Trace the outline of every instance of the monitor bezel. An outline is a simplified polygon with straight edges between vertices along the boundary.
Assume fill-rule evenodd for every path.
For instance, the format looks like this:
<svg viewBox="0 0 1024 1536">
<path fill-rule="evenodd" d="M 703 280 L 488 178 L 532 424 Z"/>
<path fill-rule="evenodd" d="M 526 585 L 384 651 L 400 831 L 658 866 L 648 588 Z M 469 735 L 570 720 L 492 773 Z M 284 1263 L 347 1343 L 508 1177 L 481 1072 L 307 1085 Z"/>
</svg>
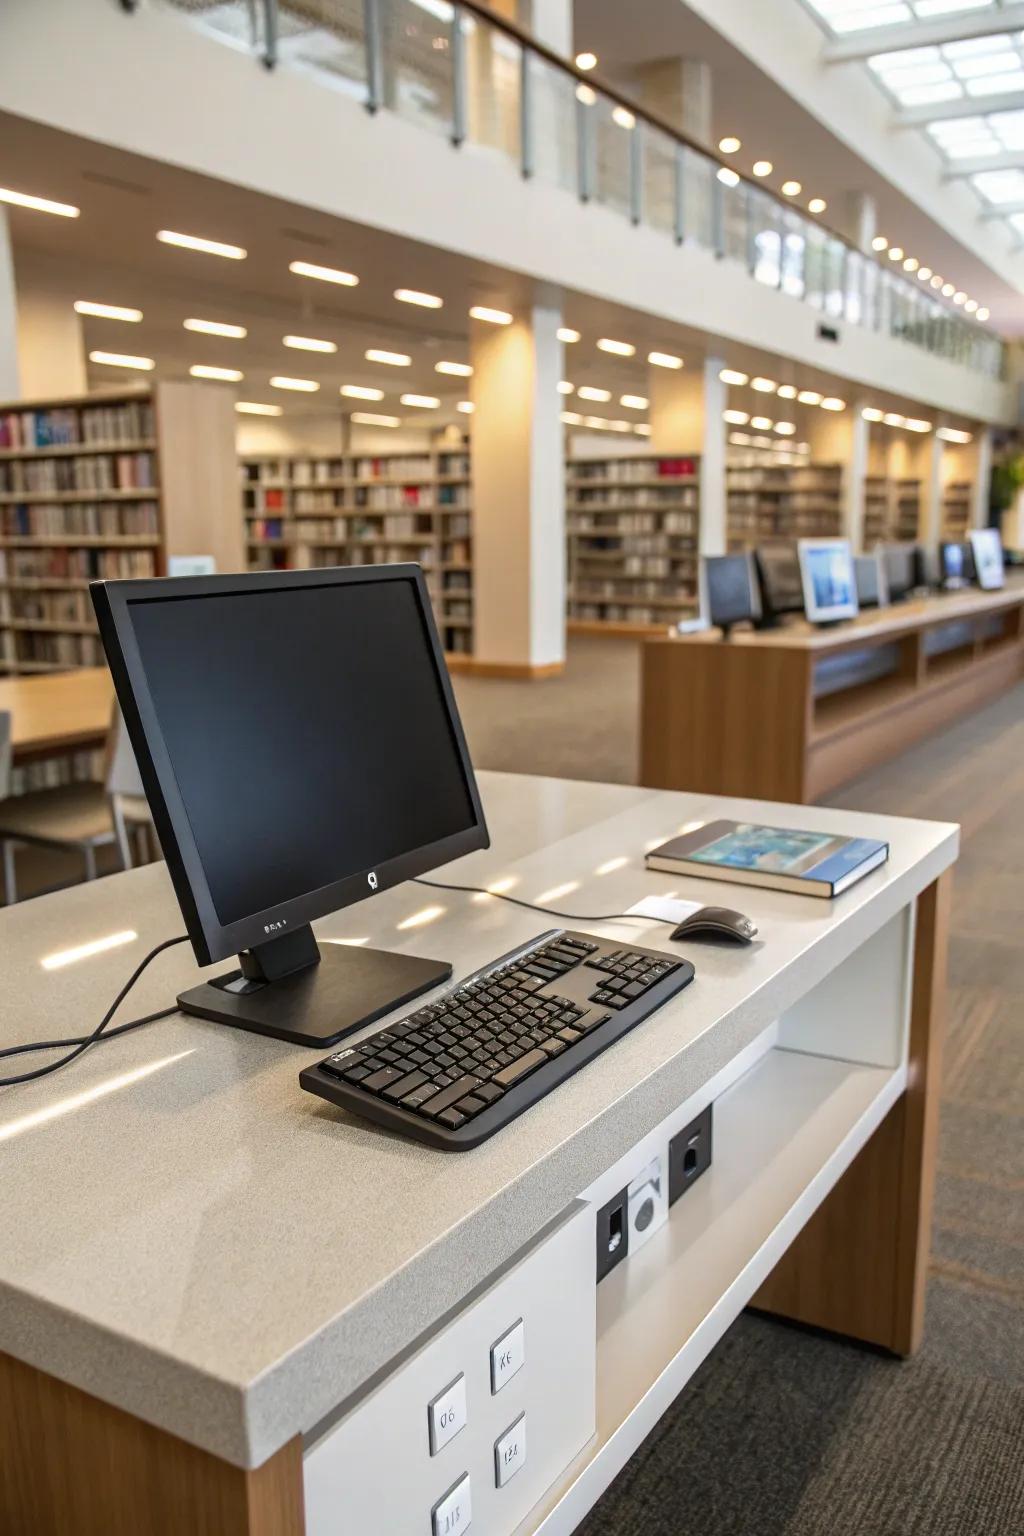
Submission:
<svg viewBox="0 0 1024 1536">
<path fill-rule="evenodd" d="M 323 916 L 361 901 L 490 843 L 480 796 L 421 566 L 407 564 L 246 573 L 227 575 L 92 582 L 90 586 L 100 633 L 161 846 L 198 963 L 207 965 L 283 936 Z M 242 595 L 255 589 L 267 591 L 386 582 L 411 582 L 418 601 L 473 814 L 473 823 L 464 830 L 373 866 L 378 885 L 371 889 L 366 869 L 235 921 L 222 923 L 217 913 L 153 703 L 137 642 L 129 606 L 137 601 Z"/>
<path fill-rule="evenodd" d="M 717 627 L 712 613 L 710 592 L 707 577 L 708 565 L 711 560 L 732 559 L 743 559 L 747 567 L 749 611 L 742 619 L 732 620 L 732 624 L 749 621 L 756 626 L 764 618 L 759 582 L 753 552 L 746 550 L 716 555 L 703 555 L 700 559 L 698 573 L 699 604 L 701 615 L 709 627 Z"/>
<path fill-rule="evenodd" d="M 828 622 L 856 617 L 860 611 L 856 588 L 856 582 L 851 541 L 843 537 L 802 538 L 797 541 L 797 550 L 807 619 L 812 623 Z M 816 603 L 810 569 L 810 555 L 820 550 L 842 548 L 845 553 L 849 572 L 849 585 L 851 600 L 847 603 L 822 606 Z"/>
<path fill-rule="evenodd" d="M 974 563 L 974 580 L 982 591 L 1001 591 L 1005 585 L 1005 555 L 999 530 L 992 527 L 968 529 L 968 539 Z M 982 541 L 994 541 L 998 547 L 1000 557 L 997 581 L 982 580 L 982 567 L 978 557 L 978 544 Z"/>
</svg>

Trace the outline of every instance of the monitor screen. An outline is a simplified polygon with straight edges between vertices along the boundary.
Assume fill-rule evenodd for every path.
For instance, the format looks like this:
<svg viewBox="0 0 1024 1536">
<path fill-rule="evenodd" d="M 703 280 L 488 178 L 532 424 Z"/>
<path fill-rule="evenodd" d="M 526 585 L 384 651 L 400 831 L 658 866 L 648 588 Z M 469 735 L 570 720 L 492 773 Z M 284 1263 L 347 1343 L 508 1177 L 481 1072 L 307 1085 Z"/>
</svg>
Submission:
<svg viewBox="0 0 1024 1536">
<path fill-rule="evenodd" d="M 854 570 L 856 590 L 859 607 L 864 608 L 884 605 L 888 601 L 880 558 L 877 553 L 859 555 L 854 558 Z"/>
<path fill-rule="evenodd" d="M 914 545 L 890 544 L 884 546 L 883 557 L 885 574 L 891 599 L 895 601 L 906 596 L 914 587 L 916 578 L 915 563 L 915 549 Z"/>
<path fill-rule="evenodd" d="M 1001 588 L 1004 583 L 1004 564 L 1000 532 L 996 528 L 970 529 L 969 538 L 973 554 L 977 582 L 982 589 L 991 590 Z"/>
<path fill-rule="evenodd" d="M 831 621 L 854 616 L 858 609 L 851 545 L 848 540 L 805 539 L 799 542 L 799 556 L 807 617 L 813 622 Z"/>
<path fill-rule="evenodd" d="M 184 829 L 192 846 L 191 887 L 200 871 L 208 908 L 203 927 L 224 930 L 304 901 L 310 918 L 369 895 L 385 880 L 380 867 L 474 831 L 473 847 L 487 843 L 475 785 L 417 568 L 387 567 L 359 576 L 350 570 L 188 581 L 114 583 L 107 589 L 124 595 L 118 629 L 144 734 L 143 771 L 149 753 L 186 867 Z M 445 860 L 420 859 L 416 874 Z M 240 946 L 233 938 L 216 957 Z"/>
<path fill-rule="evenodd" d="M 966 577 L 965 547 L 962 543 L 954 541 L 943 541 L 940 546 L 940 557 L 942 578 L 944 582 L 963 582 Z"/>
<path fill-rule="evenodd" d="M 761 547 L 755 552 L 765 610 L 772 615 L 802 612 L 804 608 L 804 598 L 799 561 L 795 545 L 782 543 Z"/>
<path fill-rule="evenodd" d="M 756 593 L 750 556 L 742 553 L 708 557 L 703 560 L 703 568 L 708 620 L 711 624 L 727 630 L 735 623 L 754 620 L 761 612 Z"/>
</svg>

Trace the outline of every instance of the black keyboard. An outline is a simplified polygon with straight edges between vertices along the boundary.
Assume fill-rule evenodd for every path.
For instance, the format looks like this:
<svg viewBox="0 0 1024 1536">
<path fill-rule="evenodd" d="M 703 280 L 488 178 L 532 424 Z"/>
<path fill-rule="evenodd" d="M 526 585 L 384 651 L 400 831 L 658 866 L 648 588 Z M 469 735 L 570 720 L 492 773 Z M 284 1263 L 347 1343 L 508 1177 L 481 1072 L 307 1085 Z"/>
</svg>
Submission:
<svg viewBox="0 0 1024 1536">
<path fill-rule="evenodd" d="M 695 975 L 691 964 L 660 952 L 624 946 L 577 932 L 558 930 L 544 934 L 482 969 L 434 1001 L 353 1046 L 343 1048 L 300 1074 L 300 1086 L 341 1107 L 433 1146 L 464 1151 L 486 1140 L 685 987 Z"/>
</svg>

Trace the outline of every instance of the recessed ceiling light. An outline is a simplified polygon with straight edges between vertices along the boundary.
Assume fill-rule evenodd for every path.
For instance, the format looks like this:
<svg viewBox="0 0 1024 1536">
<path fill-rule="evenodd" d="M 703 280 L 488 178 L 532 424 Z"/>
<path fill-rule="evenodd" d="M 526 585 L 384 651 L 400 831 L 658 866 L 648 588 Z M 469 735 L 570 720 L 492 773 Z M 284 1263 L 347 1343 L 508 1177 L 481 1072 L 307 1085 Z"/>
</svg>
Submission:
<svg viewBox="0 0 1024 1536">
<path fill-rule="evenodd" d="M 633 427 L 634 434 L 649 437 L 651 434 L 651 428 L 649 424 L 643 423 L 636 423 Z"/>
<path fill-rule="evenodd" d="M 283 407 L 278 405 L 251 402 L 235 401 L 235 410 L 240 413 L 267 416 L 278 416 L 283 414 Z"/>
<path fill-rule="evenodd" d="M 880 409 L 873 407 L 866 407 L 862 409 L 862 418 L 870 422 L 881 422 L 884 418 L 884 414 Z"/>
<path fill-rule="evenodd" d="M 741 141 L 738 137 L 732 136 L 728 136 L 721 139 L 718 144 L 719 151 L 724 154 L 732 154 L 738 152 L 742 146 Z"/>
<path fill-rule="evenodd" d="M 91 301 L 79 300 L 74 302 L 74 310 L 80 314 L 121 321 L 135 323 L 141 322 L 143 318 L 143 313 L 140 309 L 109 305 Z"/>
<path fill-rule="evenodd" d="M 820 407 L 825 410 L 833 412 L 842 412 L 845 408 L 845 401 L 837 397 L 824 397 L 820 403 Z"/>
<path fill-rule="evenodd" d="M 357 276 L 348 272 L 300 260 L 296 260 L 289 263 L 289 271 L 295 274 L 344 286 L 357 286 L 359 281 Z"/>
<path fill-rule="evenodd" d="M 337 344 L 329 340 L 295 335 L 287 335 L 282 338 L 284 345 L 294 349 L 323 353 L 337 353 Z"/>
<path fill-rule="evenodd" d="M 597 402 L 608 402 L 611 398 L 611 392 L 606 389 L 589 386 L 580 386 L 577 391 L 579 398 Z"/>
<path fill-rule="evenodd" d="M 898 246 L 891 246 L 888 251 L 888 256 L 891 261 L 902 261 L 905 253 L 902 247 Z"/>
<path fill-rule="evenodd" d="M 742 426 L 747 424 L 749 420 L 749 416 L 746 412 L 735 409 L 726 409 L 723 413 L 723 420 L 730 424 Z"/>
<path fill-rule="evenodd" d="M 559 394 L 566 395 L 571 395 L 574 391 L 575 386 L 570 381 L 562 380 L 557 386 Z"/>
<path fill-rule="evenodd" d="M 760 415 L 750 417 L 750 425 L 755 429 L 763 431 L 771 430 L 773 424 L 772 419 Z"/>
<path fill-rule="evenodd" d="M 394 291 L 395 300 L 427 308 L 436 309 L 443 307 L 443 299 L 439 296 L 419 291 L 401 288 Z"/>
<path fill-rule="evenodd" d="M 958 306 L 964 304 L 966 297 L 966 293 L 962 291 L 956 291 L 953 295 L 953 303 Z"/>
<path fill-rule="evenodd" d="M 340 387 L 340 394 L 347 397 L 375 401 L 381 401 L 384 397 L 384 391 L 377 388 L 347 384 Z"/>
<path fill-rule="evenodd" d="M 788 180 L 782 183 L 781 192 L 788 197 L 794 197 L 800 194 L 802 190 L 802 184 L 796 180 Z"/>
<path fill-rule="evenodd" d="M 737 431 L 730 434 L 729 439 L 730 443 L 739 446 L 749 446 L 751 440 L 749 434 Z"/>
<path fill-rule="evenodd" d="M 727 186 L 732 188 L 738 185 L 740 180 L 739 174 L 729 166 L 724 166 L 719 168 L 716 174 L 718 181 Z"/>
<path fill-rule="evenodd" d="M 434 366 L 437 373 L 461 377 L 470 377 L 474 373 L 471 365 L 464 363 L 449 361 L 439 361 Z"/>
<path fill-rule="evenodd" d="M 155 364 L 153 359 L 147 357 L 121 354 L 104 351 L 90 351 L 89 356 L 90 361 L 104 365 L 122 367 L 145 371 L 154 370 Z"/>
<path fill-rule="evenodd" d="M 617 355 L 629 357 L 635 355 L 636 349 L 632 344 L 608 338 L 600 338 L 596 344 L 600 350 Z"/>
<path fill-rule="evenodd" d="M 364 425 L 373 425 L 391 428 L 397 428 L 401 426 L 401 419 L 394 416 L 370 412 L 353 411 L 349 419 L 354 423 Z"/>
<path fill-rule="evenodd" d="M 780 384 L 777 392 L 780 399 L 797 399 L 797 391 L 796 387 L 790 384 Z"/>
<path fill-rule="evenodd" d="M 577 343 L 580 339 L 580 332 L 570 327 L 559 327 L 557 331 L 557 339 L 566 344 L 572 344 Z"/>
<path fill-rule="evenodd" d="M 775 432 L 780 435 L 785 436 L 795 435 L 796 428 L 794 423 L 786 421 L 776 421 L 774 428 Z"/>
<path fill-rule="evenodd" d="M 776 391 L 777 387 L 777 382 L 769 378 L 761 376 L 756 376 L 751 381 L 751 388 L 758 392 L 767 393 L 772 393 Z"/>
<path fill-rule="evenodd" d="M 456 405 L 457 411 L 467 414 L 472 414 L 475 408 L 473 402 L 469 401 L 459 401 Z"/>
<path fill-rule="evenodd" d="M 825 199 L 819 197 L 815 197 L 810 200 L 808 204 L 808 211 L 813 215 L 818 215 L 826 211 L 827 207 L 827 203 Z"/>
<path fill-rule="evenodd" d="M 805 389 L 800 391 L 797 396 L 798 402 L 813 406 L 820 405 L 822 397 L 819 391 Z"/>
<path fill-rule="evenodd" d="M 905 425 L 907 430 L 917 433 L 925 433 L 930 431 L 932 427 L 932 423 L 926 419 L 907 418 Z"/>
<path fill-rule="evenodd" d="M 212 379 L 233 382 L 238 382 L 244 378 L 243 371 L 211 365 L 203 365 L 197 364 L 190 366 L 189 373 L 195 377 Z"/>
<path fill-rule="evenodd" d="M 235 339 L 244 339 L 247 335 L 247 328 L 243 326 L 197 318 L 186 318 L 183 322 L 183 327 L 189 331 Z"/>
<path fill-rule="evenodd" d="M 903 268 L 908 272 L 912 273 L 918 270 L 919 264 L 917 258 L 911 257 L 907 257 L 903 262 Z"/>
<path fill-rule="evenodd" d="M 751 445 L 760 448 L 770 448 L 775 447 L 774 440 L 763 436 L 755 435 L 751 440 Z"/>
<path fill-rule="evenodd" d="M 752 172 L 755 177 L 761 178 L 770 175 L 773 169 L 773 163 L 767 160 L 757 160 L 752 167 Z"/>
<path fill-rule="evenodd" d="M 967 299 L 964 305 L 966 312 L 973 313 L 977 311 L 978 307 L 978 302 L 973 299 Z"/>
<path fill-rule="evenodd" d="M 648 398 L 630 394 L 626 394 L 620 397 L 620 404 L 625 407 L 632 409 L 641 410 L 647 409 L 649 403 Z"/>
<path fill-rule="evenodd" d="M 981 322 L 984 322 L 988 320 L 990 312 L 988 308 L 984 306 L 980 306 L 976 313 L 976 319 Z"/>
<path fill-rule="evenodd" d="M 674 370 L 678 370 L 684 367 L 683 359 L 675 355 L 657 351 L 648 352 L 647 361 L 652 365 Z"/>
<path fill-rule="evenodd" d="M 942 440 L 958 444 L 969 444 L 972 440 L 972 434 L 968 431 L 947 427 L 939 427 L 936 432 L 936 436 Z"/>
<path fill-rule="evenodd" d="M 940 275 L 936 274 L 930 278 L 930 285 L 936 289 L 940 289 L 943 285 L 943 279 Z"/>
<path fill-rule="evenodd" d="M 883 415 L 883 422 L 887 425 L 897 427 L 904 427 L 906 419 L 901 413 L 892 412 L 888 412 Z"/>
<path fill-rule="evenodd" d="M 722 368 L 719 373 L 719 379 L 728 385 L 743 386 L 749 382 L 749 375 L 740 371 L 728 368 Z"/>
<path fill-rule="evenodd" d="M 77 206 L 47 199 L 5 188 L 0 188 L 0 201 L 34 211 L 39 211 L 69 218 L 80 217 L 80 210 Z"/>
<path fill-rule="evenodd" d="M 616 105 L 612 111 L 612 119 L 616 124 L 624 129 L 629 130 L 634 129 L 636 120 L 633 113 L 621 105 Z"/>
<path fill-rule="evenodd" d="M 575 64 L 577 68 L 585 72 L 595 68 L 598 61 L 596 54 L 591 51 L 584 51 L 577 54 L 575 58 Z"/>
<path fill-rule="evenodd" d="M 872 248 L 879 252 L 888 248 L 888 238 L 883 235 L 876 235 L 871 242 Z"/>
<path fill-rule="evenodd" d="M 440 400 L 436 397 L 412 393 L 405 393 L 400 396 L 401 403 L 407 406 L 428 409 L 437 409 L 440 405 Z"/>
<path fill-rule="evenodd" d="M 582 105 L 591 106 L 595 104 L 597 99 L 595 91 L 588 85 L 584 84 L 577 85 L 575 93 L 576 98 Z"/>
<path fill-rule="evenodd" d="M 169 230 L 159 230 L 156 238 L 163 243 L 229 259 L 238 260 L 245 259 L 247 252 L 243 247 Z"/>
<path fill-rule="evenodd" d="M 573 425 L 580 425 L 583 419 L 577 412 L 561 412 L 560 419 L 564 424 Z"/>
<path fill-rule="evenodd" d="M 272 376 L 269 381 L 272 386 L 281 389 L 303 392 L 314 392 L 320 389 L 318 381 L 284 376 Z"/>
<path fill-rule="evenodd" d="M 943 284 L 941 291 L 943 295 L 950 298 L 955 292 L 955 285 L 949 281 Z"/>
<path fill-rule="evenodd" d="M 367 361 L 382 363 L 390 366 L 403 367 L 411 365 L 411 357 L 408 355 L 375 348 L 366 350 L 364 355 Z"/>
<path fill-rule="evenodd" d="M 509 312 L 481 305 L 473 305 L 469 311 L 470 317 L 487 323 L 504 326 L 512 323 L 513 317 Z"/>
</svg>

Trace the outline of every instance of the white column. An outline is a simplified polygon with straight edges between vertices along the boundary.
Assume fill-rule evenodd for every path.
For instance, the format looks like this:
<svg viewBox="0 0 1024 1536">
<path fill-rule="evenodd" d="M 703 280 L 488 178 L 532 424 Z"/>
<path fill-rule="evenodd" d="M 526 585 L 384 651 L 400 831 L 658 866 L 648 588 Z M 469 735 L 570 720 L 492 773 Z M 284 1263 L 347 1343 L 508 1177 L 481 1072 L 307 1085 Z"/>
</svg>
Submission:
<svg viewBox="0 0 1024 1536">
<path fill-rule="evenodd" d="M 6 208 L 0 204 L 0 400 L 12 400 L 20 395 L 20 380 L 18 350 L 17 313 L 13 258 L 8 219 Z"/>
<path fill-rule="evenodd" d="M 703 60 L 679 57 L 658 60 L 638 67 L 633 73 L 632 80 L 642 105 L 671 124 L 675 128 L 702 144 L 710 145 L 711 133 L 712 81 L 710 66 Z"/>
<path fill-rule="evenodd" d="M 980 427 L 975 436 L 974 445 L 976 451 L 974 476 L 973 480 L 970 523 L 975 527 L 983 527 L 988 525 L 989 517 L 989 501 L 992 464 L 992 432 L 990 427 Z"/>
<path fill-rule="evenodd" d="M 876 202 L 869 193 L 854 191 L 847 194 L 845 201 L 845 212 L 844 231 L 850 241 L 860 250 L 867 253 L 872 252 L 872 242 L 878 230 Z"/>
<path fill-rule="evenodd" d="M 17 306 L 19 351 L 21 362 L 21 391 L 24 398 L 33 399 L 84 394 L 88 389 L 82 321 L 73 308 L 73 297 L 68 291 L 49 287 L 34 287 L 24 281 L 19 281 Z"/>
<path fill-rule="evenodd" d="M 651 448 L 654 453 L 700 457 L 700 552 L 707 555 L 726 553 L 726 425 L 722 416 L 727 403 L 727 386 L 718 378 L 724 360 L 709 356 L 694 366 L 675 371 L 651 365 L 648 372 L 649 416 L 651 427 Z"/>
<path fill-rule="evenodd" d="M 573 37 L 573 11 L 572 0 L 520 0 L 517 10 L 520 22 L 537 40 L 564 57 L 571 58 L 574 52 Z M 500 14 L 508 15 L 510 7 L 507 3 L 500 3 L 494 7 Z"/>
<path fill-rule="evenodd" d="M 474 655 L 478 668 L 498 675 L 535 676 L 561 671 L 565 657 L 565 475 L 561 398 L 556 387 L 562 375 L 562 345 L 557 336 L 562 311 L 554 304 L 538 305 L 507 327 L 473 321 L 471 334 L 472 392 L 473 561 L 474 565 Z"/>
<path fill-rule="evenodd" d="M 922 501 L 919 534 L 920 541 L 933 549 L 942 537 L 942 510 L 944 479 L 943 471 L 944 443 L 933 431 L 923 443 L 919 459 L 922 483 Z"/>
</svg>

